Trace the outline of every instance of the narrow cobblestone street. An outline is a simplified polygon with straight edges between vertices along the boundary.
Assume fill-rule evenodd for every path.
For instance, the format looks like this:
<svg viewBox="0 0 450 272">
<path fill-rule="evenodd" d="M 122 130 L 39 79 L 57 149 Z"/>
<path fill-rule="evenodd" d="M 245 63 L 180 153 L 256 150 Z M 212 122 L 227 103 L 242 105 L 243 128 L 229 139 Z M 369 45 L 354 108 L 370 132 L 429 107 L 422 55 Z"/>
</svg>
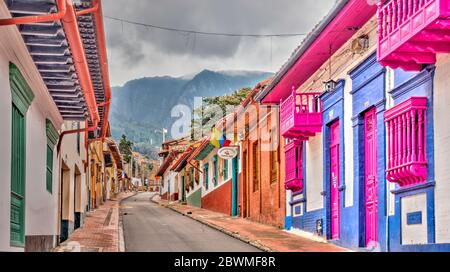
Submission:
<svg viewBox="0 0 450 272">
<path fill-rule="evenodd" d="M 119 209 L 120 201 L 135 194 L 134 192 L 125 192 L 117 195 L 117 197 L 111 200 L 106 201 L 103 205 L 87 214 L 84 225 L 73 233 L 68 240 L 62 243 L 62 244 L 53 250 L 56 252 L 120 252 L 119 243 L 120 243 L 119 226 Z"/>
</svg>

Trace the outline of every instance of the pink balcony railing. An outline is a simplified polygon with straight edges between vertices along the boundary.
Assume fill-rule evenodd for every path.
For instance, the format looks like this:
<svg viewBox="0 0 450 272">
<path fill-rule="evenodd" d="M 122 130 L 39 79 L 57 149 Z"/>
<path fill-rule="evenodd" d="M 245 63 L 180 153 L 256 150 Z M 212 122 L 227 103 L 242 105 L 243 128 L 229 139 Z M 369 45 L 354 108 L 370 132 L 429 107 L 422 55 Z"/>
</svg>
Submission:
<svg viewBox="0 0 450 272">
<path fill-rule="evenodd" d="M 301 192 L 303 188 L 302 163 L 302 140 L 296 139 L 288 143 L 285 147 L 285 188 L 294 192 Z"/>
<path fill-rule="evenodd" d="M 281 135 L 287 138 L 298 139 L 303 139 L 305 140 L 321 131 L 322 127 L 322 104 L 319 98 L 321 93 L 301 93 L 297 94 L 294 89 L 291 95 L 285 100 L 280 102 L 280 127 Z"/>
<path fill-rule="evenodd" d="M 385 118 L 388 138 L 387 142 L 388 146 L 387 179 L 391 182 L 397 183 L 402 187 L 421 183 L 426 181 L 427 175 L 426 142 L 426 115 L 427 101 L 426 97 L 411 97 L 411 98 L 386 111 Z"/>
<path fill-rule="evenodd" d="M 432 64 L 436 62 L 436 53 L 446 52 L 450 52 L 450 22 L 448 19 L 450 15 L 450 0 L 392 0 L 383 5 L 381 0 L 378 5 L 378 59 L 381 64 L 394 68 L 400 68 L 411 71 L 418 71 L 426 64 Z"/>
</svg>

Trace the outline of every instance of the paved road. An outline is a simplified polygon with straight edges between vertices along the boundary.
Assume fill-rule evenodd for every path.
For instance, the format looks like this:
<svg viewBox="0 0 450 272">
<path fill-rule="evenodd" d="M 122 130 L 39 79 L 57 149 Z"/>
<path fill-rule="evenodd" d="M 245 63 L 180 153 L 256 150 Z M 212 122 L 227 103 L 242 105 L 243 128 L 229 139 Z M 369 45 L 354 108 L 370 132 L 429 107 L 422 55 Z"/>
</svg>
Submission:
<svg viewBox="0 0 450 272">
<path fill-rule="evenodd" d="M 127 252 L 234 252 L 254 252 L 259 251 L 259 249 L 200 223 L 167 208 L 162 207 L 150 201 L 152 193 L 141 193 L 133 197 L 124 200 L 121 205 L 121 212 L 123 220 L 125 247 Z"/>
</svg>

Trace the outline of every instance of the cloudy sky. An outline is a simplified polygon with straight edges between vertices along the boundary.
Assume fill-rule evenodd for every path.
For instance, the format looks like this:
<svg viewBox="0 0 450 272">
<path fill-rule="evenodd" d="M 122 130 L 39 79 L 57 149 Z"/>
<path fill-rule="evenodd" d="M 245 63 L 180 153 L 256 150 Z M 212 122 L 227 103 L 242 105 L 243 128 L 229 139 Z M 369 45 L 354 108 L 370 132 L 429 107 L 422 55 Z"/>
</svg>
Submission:
<svg viewBox="0 0 450 272">
<path fill-rule="evenodd" d="M 264 38 L 212 36 L 160 30 L 154 28 L 134 25 L 107 18 L 113 17 L 141 23 L 181 29 L 209 32 L 251 34 L 308 33 L 334 5 L 335 0 L 108 0 L 102 2 L 107 39 L 111 82 L 113 86 L 120 85 L 129 80 L 146 76 L 160 76 L 164 75 L 179 76 L 193 74 L 204 69 L 219 70 L 256 70 L 276 72 L 300 43 L 305 36 Z"/>
</svg>

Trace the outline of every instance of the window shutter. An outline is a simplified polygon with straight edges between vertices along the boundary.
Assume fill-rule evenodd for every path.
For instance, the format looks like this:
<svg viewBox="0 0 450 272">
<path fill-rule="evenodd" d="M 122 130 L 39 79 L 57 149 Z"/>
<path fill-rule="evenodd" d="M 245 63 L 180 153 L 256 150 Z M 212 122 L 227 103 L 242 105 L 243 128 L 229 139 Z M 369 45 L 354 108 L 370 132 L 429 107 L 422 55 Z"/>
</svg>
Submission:
<svg viewBox="0 0 450 272">
<path fill-rule="evenodd" d="M 227 180 L 228 178 L 228 160 L 224 160 L 224 180 Z"/>
<path fill-rule="evenodd" d="M 59 136 L 58 132 L 57 131 L 53 125 L 50 120 L 47 119 L 46 122 L 47 144 L 47 149 L 46 178 L 46 189 L 51 195 L 53 185 L 52 181 L 53 177 L 53 155 L 54 155 L 53 151 L 54 147 L 58 140 Z"/>
</svg>

